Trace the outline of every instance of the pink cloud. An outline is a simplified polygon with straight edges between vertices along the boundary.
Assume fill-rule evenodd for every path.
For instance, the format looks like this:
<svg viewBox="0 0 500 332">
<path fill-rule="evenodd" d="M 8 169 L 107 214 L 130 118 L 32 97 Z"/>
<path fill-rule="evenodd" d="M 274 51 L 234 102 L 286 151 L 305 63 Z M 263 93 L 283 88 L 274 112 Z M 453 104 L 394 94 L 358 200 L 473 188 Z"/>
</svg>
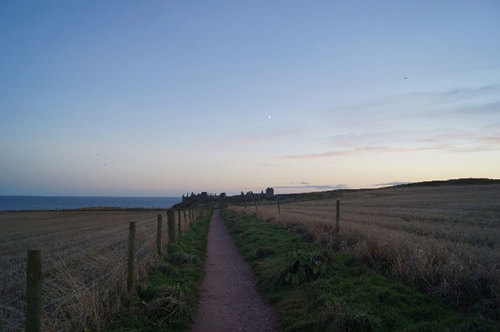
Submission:
<svg viewBox="0 0 500 332">
<path fill-rule="evenodd" d="M 414 147 L 396 147 L 374 146 L 366 146 L 348 150 L 328 151 L 320 153 L 297 154 L 293 155 L 286 155 L 279 157 L 285 159 L 308 159 L 323 158 L 345 156 L 360 155 L 370 153 L 400 153 L 420 151 L 433 150 L 445 150 L 449 147 L 446 145 L 434 145 L 436 146 Z"/>
</svg>

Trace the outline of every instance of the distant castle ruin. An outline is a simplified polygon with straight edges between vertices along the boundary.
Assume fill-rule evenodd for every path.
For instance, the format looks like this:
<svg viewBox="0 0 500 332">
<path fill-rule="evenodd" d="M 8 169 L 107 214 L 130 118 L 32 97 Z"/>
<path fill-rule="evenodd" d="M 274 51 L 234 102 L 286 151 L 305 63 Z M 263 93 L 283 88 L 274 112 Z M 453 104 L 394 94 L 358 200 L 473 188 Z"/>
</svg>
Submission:
<svg viewBox="0 0 500 332">
<path fill-rule="evenodd" d="M 274 200 L 276 197 L 274 193 L 274 189 L 272 187 L 268 187 L 265 191 L 263 190 L 257 194 L 253 193 L 253 191 L 249 191 L 246 193 L 243 192 L 239 195 L 231 196 L 227 196 L 226 193 L 216 194 L 211 194 L 206 192 L 202 192 L 197 194 L 193 193 L 184 195 L 182 197 L 182 205 L 189 205 L 198 203 L 205 204 L 211 202 L 215 202 L 223 200 L 225 202 L 235 201 L 233 202 L 242 201 L 269 200 Z"/>
</svg>

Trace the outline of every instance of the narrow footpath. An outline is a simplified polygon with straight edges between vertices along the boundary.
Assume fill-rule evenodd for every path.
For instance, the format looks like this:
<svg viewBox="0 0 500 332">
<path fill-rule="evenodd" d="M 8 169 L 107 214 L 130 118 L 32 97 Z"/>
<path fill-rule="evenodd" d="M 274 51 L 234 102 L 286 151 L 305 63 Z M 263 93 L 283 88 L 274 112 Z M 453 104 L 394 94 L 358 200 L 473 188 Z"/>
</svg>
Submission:
<svg viewBox="0 0 500 332">
<path fill-rule="evenodd" d="M 199 303 L 193 331 L 197 332 L 226 331 L 276 331 L 278 326 L 276 316 L 270 307 L 263 301 L 258 292 L 255 278 L 250 267 L 239 253 L 222 220 L 218 209 L 213 214 L 209 228 L 207 254 L 205 266 L 205 275 L 201 286 Z"/>
</svg>

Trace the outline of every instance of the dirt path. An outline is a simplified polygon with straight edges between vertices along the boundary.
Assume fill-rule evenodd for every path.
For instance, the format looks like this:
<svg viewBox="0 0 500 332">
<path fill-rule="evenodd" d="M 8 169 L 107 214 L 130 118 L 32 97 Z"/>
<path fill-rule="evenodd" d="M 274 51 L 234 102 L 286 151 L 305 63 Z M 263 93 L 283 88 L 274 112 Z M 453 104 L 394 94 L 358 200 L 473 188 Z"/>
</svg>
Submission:
<svg viewBox="0 0 500 332">
<path fill-rule="evenodd" d="M 276 331 L 278 324 L 274 313 L 269 306 L 265 304 L 258 293 L 255 278 L 250 268 L 238 251 L 223 222 L 218 210 L 213 213 L 208 235 L 207 259 L 205 265 L 205 276 L 202 283 L 198 308 L 193 331 L 207 332 L 214 331 Z"/>
</svg>

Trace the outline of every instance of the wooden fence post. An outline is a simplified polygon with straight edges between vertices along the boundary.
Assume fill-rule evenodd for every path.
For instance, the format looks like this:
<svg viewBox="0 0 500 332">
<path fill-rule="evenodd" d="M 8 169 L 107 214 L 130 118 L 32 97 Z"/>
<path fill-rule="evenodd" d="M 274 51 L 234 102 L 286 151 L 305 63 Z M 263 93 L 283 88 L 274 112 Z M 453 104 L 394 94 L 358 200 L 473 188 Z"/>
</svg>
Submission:
<svg viewBox="0 0 500 332">
<path fill-rule="evenodd" d="M 277 202 L 278 212 L 279 216 L 281 214 L 280 211 L 280 201 L 278 200 Z"/>
<path fill-rule="evenodd" d="M 27 278 L 26 303 L 27 306 L 26 311 L 26 331 L 41 331 L 42 300 L 42 257 L 41 250 L 28 250 L 27 255 L 27 267 L 26 274 Z"/>
<path fill-rule="evenodd" d="M 168 209 L 167 212 L 168 225 L 168 229 L 169 241 L 173 243 L 176 243 L 177 234 L 176 231 L 175 218 L 175 214 L 173 209 Z"/>
<path fill-rule="evenodd" d="M 257 201 L 255 201 L 255 209 L 257 213 L 258 210 Z"/>
<path fill-rule="evenodd" d="M 182 235 L 182 228 L 181 217 L 181 213 L 180 209 L 177 210 L 178 218 L 178 229 L 179 235 Z"/>
<path fill-rule="evenodd" d="M 186 211 L 187 210 L 183 209 L 183 213 L 184 221 L 187 222 L 188 226 L 189 229 L 190 224 L 186 217 Z"/>
<path fill-rule="evenodd" d="M 336 202 L 336 231 L 338 234 L 339 230 L 339 226 L 340 214 L 340 202 L 338 199 Z"/>
<path fill-rule="evenodd" d="M 245 200 L 244 203 L 245 210 L 247 210 L 247 205 Z"/>
<path fill-rule="evenodd" d="M 128 265 L 127 286 L 127 290 L 130 295 L 133 289 L 135 282 L 135 240 L 136 226 L 135 222 L 130 222 L 129 225 L 128 251 Z"/>
<path fill-rule="evenodd" d="M 162 215 L 160 214 L 158 214 L 157 221 L 157 251 L 159 256 L 161 256 L 163 255 L 162 250 Z"/>
</svg>

